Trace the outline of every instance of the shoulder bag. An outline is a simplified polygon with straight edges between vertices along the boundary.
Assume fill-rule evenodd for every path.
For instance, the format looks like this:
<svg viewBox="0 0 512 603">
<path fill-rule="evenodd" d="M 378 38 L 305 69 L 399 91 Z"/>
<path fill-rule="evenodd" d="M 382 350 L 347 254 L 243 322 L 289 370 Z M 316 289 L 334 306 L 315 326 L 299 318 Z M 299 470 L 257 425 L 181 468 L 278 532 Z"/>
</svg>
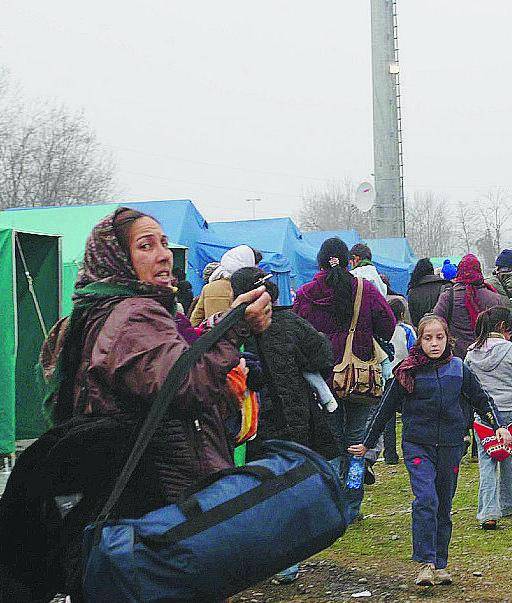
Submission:
<svg viewBox="0 0 512 603">
<path fill-rule="evenodd" d="M 353 352 L 353 342 L 361 306 L 363 290 L 363 282 L 361 278 L 357 278 L 357 287 L 353 315 L 346 342 L 344 354 L 341 362 L 333 368 L 334 375 L 333 384 L 335 392 L 340 399 L 348 398 L 352 401 L 367 404 L 379 404 L 383 391 L 382 363 L 387 357 L 385 353 L 373 338 L 373 357 L 367 361 L 359 359 Z"/>
</svg>

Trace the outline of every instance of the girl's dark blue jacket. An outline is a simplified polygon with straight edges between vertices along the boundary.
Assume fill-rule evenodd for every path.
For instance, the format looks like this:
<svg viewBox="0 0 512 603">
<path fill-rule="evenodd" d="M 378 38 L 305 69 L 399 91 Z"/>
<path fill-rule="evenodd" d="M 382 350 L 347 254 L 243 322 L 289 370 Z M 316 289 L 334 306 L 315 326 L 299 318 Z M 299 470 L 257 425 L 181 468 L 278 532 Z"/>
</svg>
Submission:
<svg viewBox="0 0 512 603">
<path fill-rule="evenodd" d="M 402 413 L 402 437 L 404 441 L 431 446 L 456 446 L 462 444 L 472 418 L 472 409 L 476 410 L 482 419 L 495 429 L 506 426 L 491 397 L 485 392 L 476 376 L 460 358 L 454 357 L 451 361 L 435 370 L 429 368 L 418 370 L 415 376 L 414 391 L 410 394 L 394 379 L 384 395 L 383 399 L 363 442 L 368 449 L 374 447 L 387 422 L 397 411 Z"/>
</svg>

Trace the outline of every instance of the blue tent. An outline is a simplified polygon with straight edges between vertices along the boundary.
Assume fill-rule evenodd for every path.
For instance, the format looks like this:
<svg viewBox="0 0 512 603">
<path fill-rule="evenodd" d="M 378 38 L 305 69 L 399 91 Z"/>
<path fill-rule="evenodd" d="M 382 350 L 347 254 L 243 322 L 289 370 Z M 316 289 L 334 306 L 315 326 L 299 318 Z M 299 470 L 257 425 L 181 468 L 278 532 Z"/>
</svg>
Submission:
<svg viewBox="0 0 512 603">
<path fill-rule="evenodd" d="M 397 260 L 406 264 L 415 264 L 417 259 L 409 243 L 406 238 L 400 237 L 393 238 L 382 238 L 366 239 L 365 242 L 371 249 L 373 254 L 381 258 L 388 258 L 392 260 Z"/>
<path fill-rule="evenodd" d="M 211 231 L 218 237 L 233 244 L 247 244 L 258 249 L 264 253 L 277 254 L 288 259 L 291 267 L 291 276 L 293 284 L 297 286 L 311 279 L 316 270 L 316 249 L 304 240 L 301 232 L 290 218 L 276 218 L 271 219 L 225 222 L 215 222 L 210 224 Z"/>
<path fill-rule="evenodd" d="M 345 242 L 349 249 L 355 244 L 362 240 L 358 232 L 354 229 L 346 231 L 307 231 L 303 233 L 303 239 L 318 249 L 327 238 L 337 237 Z"/>
</svg>

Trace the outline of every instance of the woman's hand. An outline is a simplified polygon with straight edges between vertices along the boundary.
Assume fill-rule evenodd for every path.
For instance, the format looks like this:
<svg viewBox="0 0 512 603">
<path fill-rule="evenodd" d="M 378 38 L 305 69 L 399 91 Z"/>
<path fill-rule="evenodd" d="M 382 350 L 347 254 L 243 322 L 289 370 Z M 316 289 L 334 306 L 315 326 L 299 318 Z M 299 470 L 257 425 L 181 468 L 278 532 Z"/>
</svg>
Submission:
<svg viewBox="0 0 512 603">
<path fill-rule="evenodd" d="M 348 452 L 353 455 L 359 457 L 363 457 L 366 453 L 369 450 L 362 444 L 355 444 L 357 445 L 353 445 L 348 448 Z"/>
<path fill-rule="evenodd" d="M 245 313 L 245 319 L 254 333 L 261 333 L 267 329 L 271 323 L 272 309 L 271 297 L 263 286 L 239 296 L 235 299 L 231 307 L 234 308 L 243 303 L 249 303 Z"/>
<path fill-rule="evenodd" d="M 498 428 L 496 431 L 496 436 L 499 442 L 506 446 L 510 447 L 512 444 L 512 436 L 508 430 L 508 429 L 501 427 L 503 428 Z"/>
</svg>

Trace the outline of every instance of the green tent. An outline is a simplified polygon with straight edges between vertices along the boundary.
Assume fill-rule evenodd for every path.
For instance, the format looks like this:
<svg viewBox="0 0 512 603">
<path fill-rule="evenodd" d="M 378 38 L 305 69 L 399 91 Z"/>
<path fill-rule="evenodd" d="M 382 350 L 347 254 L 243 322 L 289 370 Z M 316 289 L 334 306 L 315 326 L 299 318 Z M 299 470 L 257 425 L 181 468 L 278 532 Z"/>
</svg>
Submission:
<svg viewBox="0 0 512 603">
<path fill-rule="evenodd" d="M 72 292 L 84 251 L 86 239 L 94 225 L 121 205 L 117 204 L 55 207 L 0 211 L 0 325 L 0 455 L 14 452 L 15 440 L 36 438 L 44 431 L 45 423 L 41 412 L 39 395 L 36 395 L 35 369 L 44 335 L 60 317 L 69 314 L 72 308 Z M 187 258 L 187 247 L 171 243 L 176 265 L 185 269 Z"/>
<path fill-rule="evenodd" d="M 14 452 L 15 440 L 35 438 L 44 430 L 45 424 L 41 411 L 39 397 L 35 395 L 36 381 L 35 367 L 37 363 L 40 348 L 46 333 L 58 319 L 61 313 L 61 266 L 60 237 L 0 228 L 0 275 L 2 286 L 0 290 L 0 323 L 2 334 L 0 341 L 0 455 Z"/>
<path fill-rule="evenodd" d="M 69 314 L 72 306 L 71 297 L 80 263 L 83 257 L 86 239 L 95 224 L 108 214 L 122 205 L 118 203 L 78 206 L 64 206 L 37 208 L 28 208 L 4 211 L 0 211 L 0 227 L 12 228 L 35 233 L 58 235 L 62 236 L 62 309 L 63 315 Z M 175 265 L 186 270 L 187 254 L 187 247 L 172 243 L 170 245 L 173 251 Z"/>
</svg>

